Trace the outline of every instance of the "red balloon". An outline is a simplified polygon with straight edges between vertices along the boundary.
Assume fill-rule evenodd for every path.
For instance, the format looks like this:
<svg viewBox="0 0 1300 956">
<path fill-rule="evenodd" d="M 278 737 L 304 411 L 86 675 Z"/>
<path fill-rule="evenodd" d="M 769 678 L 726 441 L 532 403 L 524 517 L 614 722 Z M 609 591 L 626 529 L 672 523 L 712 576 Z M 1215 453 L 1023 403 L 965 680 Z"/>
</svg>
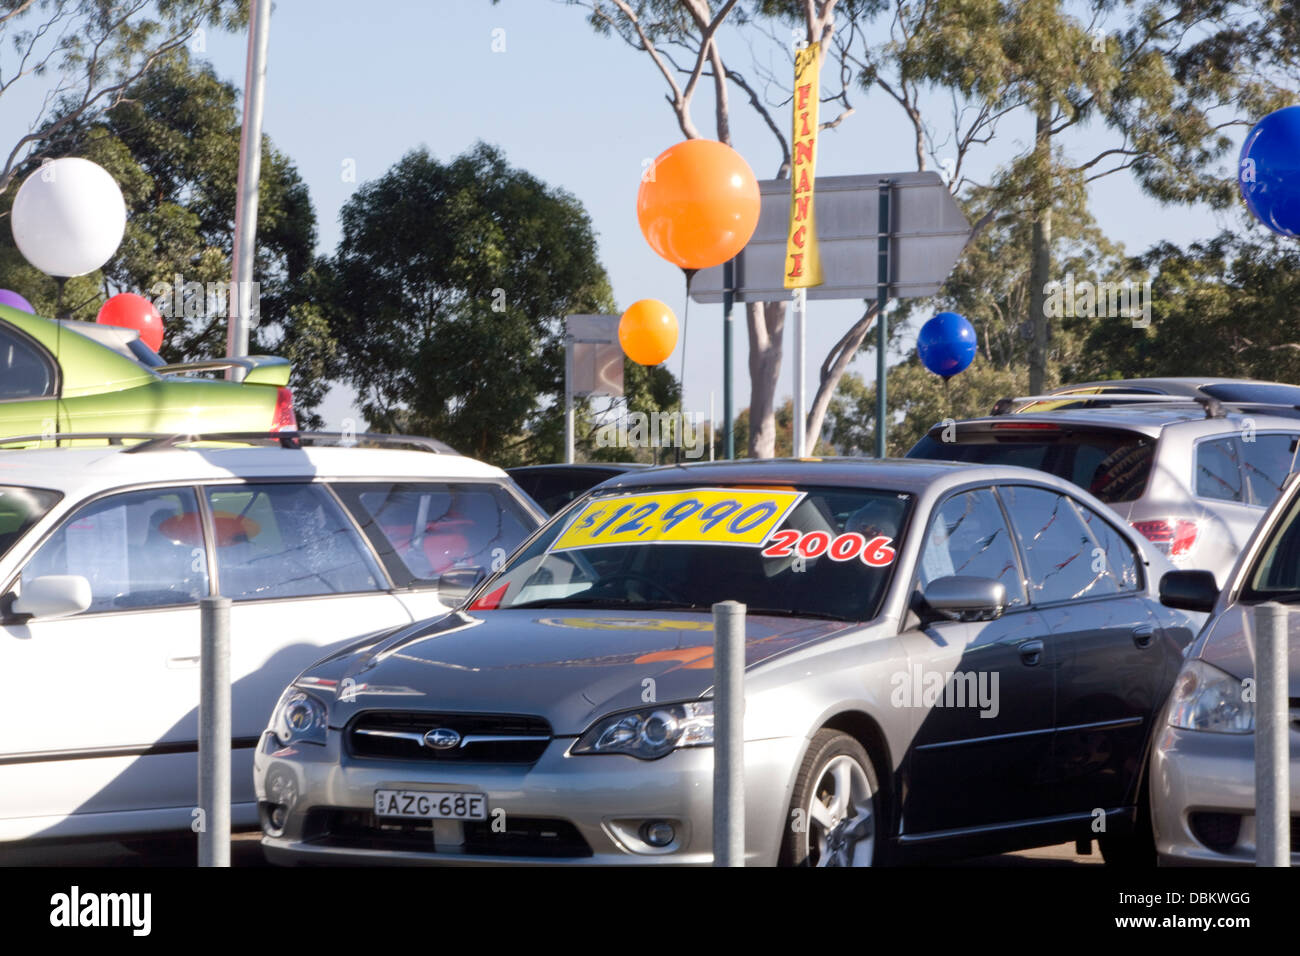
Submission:
<svg viewBox="0 0 1300 956">
<path fill-rule="evenodd" d="M 757 225 L 761 204 L 759 185 L 747 163 L 733 148 L 715 140 L 691 139 L 675 144 L 657 157 L 652 168 L 646 173 L 638 190 L 637 211 L 639 225 L 649 245 L 662 257 L 684 269 L 705 269 L 731 260 L 746 246 Z"/>
<path fill-rule="evenodd" d="M 161 315 L 149 299 L 133 293 L 120 293 L 107 300 L 98 313 L 96 323 L 138 330 L 142 341 L 156 353 L 163 343 L 164 327 Z"/>
</svg>

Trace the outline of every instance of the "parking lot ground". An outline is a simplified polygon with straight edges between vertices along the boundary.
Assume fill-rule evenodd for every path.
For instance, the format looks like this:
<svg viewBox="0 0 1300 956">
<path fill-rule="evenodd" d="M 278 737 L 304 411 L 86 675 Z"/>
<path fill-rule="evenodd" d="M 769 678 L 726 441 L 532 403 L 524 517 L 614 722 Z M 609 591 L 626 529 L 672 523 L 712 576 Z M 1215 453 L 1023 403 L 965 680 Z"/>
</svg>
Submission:
<svg viewBox="0 0 1300 956">
<path fill-rule="evenodd" d="M 172 839 L 154 840 L 147 845 L 136 844 L 129 848 L 117 842 L 94 842 L 14 848 L 0 848 L 0 867 L 191 867 L 197 865 L 195 851 L 187 846 L 184 836 Z M 1090 855 L 1077 854 L 1073 843 L 938 865 L 953 867 L 1067 868 L 1101 865 L 1103 860 L 1095 847 Z M 232 835 L 231 866 L 243 868 L 268 866 L 261 850 L 259 832 L 247 832 Z"/>
</svg>

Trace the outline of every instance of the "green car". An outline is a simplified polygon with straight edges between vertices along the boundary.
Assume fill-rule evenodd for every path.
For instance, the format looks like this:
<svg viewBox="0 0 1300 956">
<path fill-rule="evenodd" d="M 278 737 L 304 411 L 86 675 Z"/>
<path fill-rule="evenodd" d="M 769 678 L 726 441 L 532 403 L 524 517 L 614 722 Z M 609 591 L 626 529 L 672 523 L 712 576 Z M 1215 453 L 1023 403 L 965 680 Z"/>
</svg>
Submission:
<svg viewBox="0 0 1300 956">
<path fill-rule="evenodd" d="M 297 430 L 288 378 L 292 367 L 282 358 L 263 356 L 168 365 L 141 340 L 137 331 L 79 321 L 54 321 L 0 305 L 0 438 L 61 433 L 195 433 Z M 202 377 L 198 374 L 234 367 L 242 367 L 247 373 L 242 382 Z"/>
</svg>

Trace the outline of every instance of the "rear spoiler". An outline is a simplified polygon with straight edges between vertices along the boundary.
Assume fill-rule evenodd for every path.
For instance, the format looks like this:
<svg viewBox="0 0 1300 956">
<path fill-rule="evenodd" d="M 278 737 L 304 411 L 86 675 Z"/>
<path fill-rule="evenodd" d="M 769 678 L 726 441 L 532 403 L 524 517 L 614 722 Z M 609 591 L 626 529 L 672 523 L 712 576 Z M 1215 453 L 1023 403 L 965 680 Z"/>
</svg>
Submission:
<svg viewBox="0 0 1300 956">
<path fill-rule="evenodd" d="M 158 366 L 152 370 L 161 375 L 186 374 L 203 371 L 216 371 L 234 368 L 241 368 L 245 370 L 244 382 L 250 384 L 259 384 L 283 387 L 288 384 L 291 371 L 291 363 L 286 359 L 275 356 L 258 356 L 236 357 L 231 356 L 217 359 Z"/>
</svg>

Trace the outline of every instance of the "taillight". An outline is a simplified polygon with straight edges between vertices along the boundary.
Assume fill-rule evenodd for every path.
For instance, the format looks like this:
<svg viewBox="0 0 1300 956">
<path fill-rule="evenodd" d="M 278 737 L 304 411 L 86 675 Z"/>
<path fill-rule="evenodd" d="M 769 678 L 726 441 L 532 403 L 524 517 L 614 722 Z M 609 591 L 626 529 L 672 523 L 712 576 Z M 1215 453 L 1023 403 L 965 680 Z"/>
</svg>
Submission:
<svg viewBox="0 0 1300 956">
<path fill-rule="evenodd" d="M 1200 526 L 1198 521 L 1190 519 L 1164 519 L 1132 522 L 1133 527 L 1173 561 L 1178 563 L 1187 558 L 1197 542 Z"/>
<path fill-rule="evenodd" d="M 277 399 L 270 428 L 270 432 L 287 431 L 298 431 L 298 426 L 294 410 L 292 391 L 286 387 L 279 387 L 277 391 Z"/>
</svg>

